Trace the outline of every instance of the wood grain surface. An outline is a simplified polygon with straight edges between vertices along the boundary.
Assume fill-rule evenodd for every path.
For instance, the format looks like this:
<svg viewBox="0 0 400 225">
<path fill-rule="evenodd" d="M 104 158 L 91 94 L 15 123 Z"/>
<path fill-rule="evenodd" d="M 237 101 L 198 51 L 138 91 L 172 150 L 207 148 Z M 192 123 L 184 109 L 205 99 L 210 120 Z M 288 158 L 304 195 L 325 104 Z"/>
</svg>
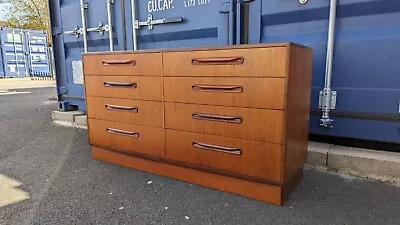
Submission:
<svg viewBox="0 0 400 225">
<path fill-rule="evenodd" d="M 165 103 L 165 114 L 166 128 L 187 131 L 237 138 L 282 144 L 283 140 L 282 131 L 284 111 L 280 110 L 271 110 L 247 108 L 216 106 L 191 104 L 173 103 Z"/>
<path fill-rule="evenodd" d="M 166 102 L 189 103 L 226 106 L 249 107 L 255 108 L 278 109 L 284 109 L 285 79 L 281 78 L 235 78 L 213 77 L 164 77 L 164 94 Z M 241 93 L 239 89 L 235 90 L 209 90 L 209 86 L 218 88 L 220 86 L 229 87 L 227 88 L 238 87 L 243 89 Z M 196 89 L 194 85 L 202 87 L 206 87 L 204 91 Z"/>
<path fill-rule="evenodd" d="M 262 142 L 252 141 L 201 134 L 190 132 L 172 130 L 166 129 L 166 158 L 196 164 L 204 166 L 228 171 L 255 177 L 259 177 L 277 182 L 281 182 L 281 145 L 273 144 Z M 200 146 L 206 146 L 211 145 L 233 149 L 226 152 L 219 152 L 217 148 L 203 149 Z M 240 155 L 237 155 L 236 151 L 240 151 Z M 201 145 L 196 147 L 195 143 Z"/>
<path fill-rule="evenodd" d="M 255 77 L 284 77 L 286 74 L 286 47 L 278 47 L 276 48 L 250 49 L 236 49 L 208 51 L 167 52 L 163 54 L 163 58 L 164 76 L 204 76 Z"/>
<path fill-rule="evenodd" d="M 162 77 L 151 77 L 129 76 L 85 76 L 86 96 L 110 97 L 113 98 L 130 99 L 145 100 L 162 101 Z M 104 82 L 114 82 L 128 84 L 136 84 L 136 87 L 134 86 L 109 87 L 105 86 Z"/>
<path fill-rule="evenodd" d="M 152 101 L 148 101 L 128 99 L 109 98 L 101 97 L 95 97 L 89 96 L 86 98 L 87 106 L 87 117 L 90 118 L 120 122 L 132 123 L 134 124 L 158 127 L 163 128 L 163 109 L 162 102 Z"/>
<path fill-rule="evenodd" d="M 165 152 L 164 131 L 162 128 L 158 128 L 118 122 L 93 119 L 88 119 L 89 139 L 91 145 L 114 147 L 126 150 L 165 157 Z M 130 133 L 135 133 L 131 135 L 125 135 L 121 132 Z M 118 132 L 112 132 L 114 131 L 120 131 Z"/>
<path fill-rule="evenodd" d="M 160 76 L 162 72 L 162 53 L 150 53 L 148 54 L 119 54 L 97 55 L 83 55 L 83 67 L 85 75 L 113 75 L 118 76 L 125 75 L 129 76 L 133 75 L 142 76 Z"/>
</svg>

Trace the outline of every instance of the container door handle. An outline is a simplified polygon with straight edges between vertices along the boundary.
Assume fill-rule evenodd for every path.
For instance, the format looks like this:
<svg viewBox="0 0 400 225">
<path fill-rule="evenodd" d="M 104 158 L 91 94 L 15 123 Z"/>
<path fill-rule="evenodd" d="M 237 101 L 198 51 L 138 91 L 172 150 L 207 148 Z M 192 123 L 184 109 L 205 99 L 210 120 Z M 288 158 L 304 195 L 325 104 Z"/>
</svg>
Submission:
<svg viewBox="0 0 400 225">
<path fill-rule="evenodd" d="M 104 86 L 107 87 L 128 87 L 137 88 L 137 83 L 133 82 L 104 82 Z"/>
<path fill-rule="evenodd" d="M 103 60 L 102 63 L 104 66 L 117 65 L 129 65 L 134 66 L 136 65 L 136 61 L 134 60 Z"/>
<path fill-rule="evenodd" d="M 242 117 L 238 117 L 219 115 L 205 114 L 197 113 L 193 113 L 192 116 L 193 119 L 204 120 L 215 121 L 220 122 L 224 122 L 241 124 L 242 122 Z"/>
<path fill-rule="evenodd" d="M 139 133 L 135 132 L 126 131 L 118 129 L 111 128 L 107 128 L 107 132 L 111 134 L 114 134 L 126 136 L 137 138 L 139 138 Z"/>
<path fill-rule="evenodd" d="M 215 145 L 202 143 L 198 142 L 192 142 L 192 146 L 195 148 L 201 149 L 203 150 L 207 150 L 220 152 L 227 153 L 235 155 L 240 155 L 242 154 L 242 150 L 240 148 L 228 147 Z"/>
<path fill-rule="evenodd" d="M 242 57 L 214 57 L 210 58 L 193 58 L 192 60 L 192 64 L 195 65 L 224 65 L 243 64 L 244 62 L 244 58 Z"/>
<path fill-rule="evenodd" d="M 138 108 L 136 107 L 122 106 L 116 105 L 106 104 L 105 107 L 105 109 L 110 110 L 117 110 L 126 111 L 130 111 L 134 113 L 138 113 Z"/>
<path fill-rule="evenodd" d="M 194 84 L 196 85 L 192 85 L 192 90 L 195 91 L 199 91 L 206 92 L 204 91 L 217 92 L 236 93 L 241 93 L 243 92 L 243 88 L 242 86 L 230 85 L 204 85 Z"/>
</svg>

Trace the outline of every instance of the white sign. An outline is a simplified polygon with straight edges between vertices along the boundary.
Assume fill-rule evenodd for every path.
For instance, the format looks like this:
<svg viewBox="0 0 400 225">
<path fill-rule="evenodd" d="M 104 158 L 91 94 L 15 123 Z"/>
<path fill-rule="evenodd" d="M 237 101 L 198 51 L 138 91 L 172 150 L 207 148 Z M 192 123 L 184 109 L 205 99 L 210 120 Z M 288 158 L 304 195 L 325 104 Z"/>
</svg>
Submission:
<svg viewBox="0 0 400 225">
<path fill-rule="evenodd" d="M 167 10 L 172 9 L 174 8 L 173 4 L 173 0 L 149 0 L 148 3 L 148 13 L 156 12 L 159 11 L 163 11 Z"/>
</svg>

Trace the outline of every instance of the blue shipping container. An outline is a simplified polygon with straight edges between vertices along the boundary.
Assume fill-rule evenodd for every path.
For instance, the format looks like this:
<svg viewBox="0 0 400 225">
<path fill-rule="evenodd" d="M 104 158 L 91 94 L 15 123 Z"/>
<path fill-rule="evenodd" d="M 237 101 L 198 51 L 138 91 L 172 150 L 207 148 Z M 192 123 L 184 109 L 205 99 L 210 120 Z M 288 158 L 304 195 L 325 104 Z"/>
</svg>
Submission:
<svg viewBox="0 0 400 225">
<path fill-rule="evenodd" d="M 26 52 L 28 56 L 29 69 L 29 73 L 31 77 L 47 77 L 51 76 L 50 71 L 49 58 L 49 54 L 47 42 L 47 33 L 42 31 L 32 30 L 25 30 L 26 38 L 26 44 L 27 50 Z"/>
<path fill-rule="evenodd" d="M 19 78 L 35 76 L 49 76 L 50 74 L 47 50 L 48 47 L 47 42 L 47 35 L 44 31 L 30 30 L 7 28 L 2 27 L 0 30 L 1 57 L 0 73 L 6 78 L 14 78 L 19 77 Z"/>
<path fill-rule="evenodd" d="M 57 88 L 61 110 L 77 109 L 85 111 L 81 58 L 81 54 L 87 45 L 87 52 L 118 50 L 172 48 L 276 42 L 293 42 L 309 46 L 314 49 L 313 80 L 310 125 L 310 133 L 330 136 L 362 139 L 396 143 L 400 143 L 400 64 L 396 62 L 400 57 L 400 0 L 342 0 L 337 3 L 335 17 L 329 20 L 332 1 L 302 0 L 236 0 L 217 1 L 213 0 L 150 0 L 146 1 L 130 0 L 104 1 L 84 0 L 81 8 L 79 0 L 56 0 L 50 2 L 50 9 L 56 69 Z M 319 95 L 324 89 L 329 25 L 330 21 L 336 22 L 334 29 L 331 88 L 334 94 L 329 108 L 333 107 L 329 119 L 333 119 L 333 127 L 320 126 L 321 109 L 326 101 Z M 84 24 L 87 32 L 82 29 Z"/>
</svg>

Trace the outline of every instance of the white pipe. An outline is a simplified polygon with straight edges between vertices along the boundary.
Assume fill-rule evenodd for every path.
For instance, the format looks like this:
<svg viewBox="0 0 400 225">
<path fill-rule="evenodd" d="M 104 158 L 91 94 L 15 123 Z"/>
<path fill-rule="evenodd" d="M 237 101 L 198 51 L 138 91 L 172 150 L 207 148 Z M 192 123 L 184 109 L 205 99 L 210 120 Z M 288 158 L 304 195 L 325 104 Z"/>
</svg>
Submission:
<svg viewBox="0 0 400 225">
<path fill-rule="evenodd" d="M 334 44 L 335 38 L 335 28 L 336 16 L 337 0 L 331 0 L 329 22 L 328 38 L 327 49 L 326 65 L 325 76 L 325 88 L 331 88 L 332 65 L 333 59 Z"/>
<path fill-rule="evenodd" d="M 80 0 L 81 17 L 82 25 L 82 31 L 84 47 L 84 51 L 87 52 L 88 52 L 87 34 L 86 21 L 86 12 L 85 14 L 86 4 L 85 5 L 84 0 Z"/>
<path fill-rule="evenodd" d="M 107 13 L 108 23 L 109 39 L 110 51 L 114 51 L 113 34 L 112 17 L 112 9 L 111 4 L 115 2 L 112 0 L 108 0 L 106 1 L 107 5 Z"/>
<path fill-rule="evenodd" d="M 133 46 L 133 50 L 137 50 L 137 35 L 135 27 L 136 15 L 136 11 L 135 0 L 131 0 L 131 6 L 132 20 L 133 32 L 132 30 Z"/>
<path fill-rule="evenodd" d="M 322 110 L 322 120 L 327 121 L 329 125 L 330 123 L 331 125 L 332 121 L 329 116 L 329 114 L 331 110 L 331 103 L 332 93 L 331 86 L 332 74 L 333 54 L 334 50 L 335 32 L 336 12 L 337 4 L 337 0 L 330 0 L 330 4 L 329 27 L 328 32 L 327 51 L 326 60 L 325 81 L 324 88 L 323 92 L 325 96 L 323 97 L 324 101 L 323 107 Z"/>
</svg>

